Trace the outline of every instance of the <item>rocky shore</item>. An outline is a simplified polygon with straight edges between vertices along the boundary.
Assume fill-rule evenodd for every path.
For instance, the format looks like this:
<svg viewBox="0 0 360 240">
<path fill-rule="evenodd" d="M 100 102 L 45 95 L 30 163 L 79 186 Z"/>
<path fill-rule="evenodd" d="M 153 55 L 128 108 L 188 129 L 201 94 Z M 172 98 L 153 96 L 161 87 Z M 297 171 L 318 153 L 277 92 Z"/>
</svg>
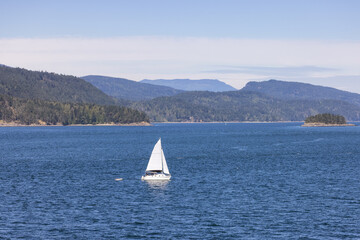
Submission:
<svg viewBox="0 0 360 240">
<path fill-rule="evenodd" d="M 357 126 L 354 124 L 333 124 L 317 123 L 304 123 L 304 124 L 300 126 L 305 127 L 337 127 L 342 126 L 340 127 L 347 126 Z"/>
</svg>

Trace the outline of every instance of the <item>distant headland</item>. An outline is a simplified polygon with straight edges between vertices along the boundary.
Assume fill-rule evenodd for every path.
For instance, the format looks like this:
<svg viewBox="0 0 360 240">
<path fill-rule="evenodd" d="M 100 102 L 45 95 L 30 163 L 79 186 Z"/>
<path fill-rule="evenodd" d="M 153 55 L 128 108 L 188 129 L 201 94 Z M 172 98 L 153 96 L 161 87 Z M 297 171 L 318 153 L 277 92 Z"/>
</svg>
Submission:
<svg viewBox="0 0 360 240">
<path fill-rule="evenodd" d="M 356 126 L 353 124 L 348 124 L 346 121 L 345 117 L 340 115 L 336 115 L 328 113 L 323 113 L 325 114 L 319 114 L 312 116 L 309 117 L 305 119 L 305 123 L 301 126 L 306 127 L 322 127 L 341 126 Z"/>
<path fill-rule="evenodd" d="M 88 76 L 83 79 L 73 76 L 8 67 L 0 65 L 0 121 L 0 126 L 19 126 L 88 125 L 120 125 L 124 124 L 141 125 L 144 121 L 146 125 L 152 122 L 274 122 L 303 121 L 311 112 L 322 113 L 327 112 L 340 114 L 352 121 L 360 121 L 360 94 L 352 93 L 330 88 L 302 83 L 273 80 L 261 82 L 249 82 L 242 90 L 223 91 L 219 92 L 211 88 L 214 91 L 187 91 L 124 79 L 100 76 Z M 198 90 L 199 80 L 186 80 L 187 84 L 191 84 L 191 90 Z"/>
</svg>

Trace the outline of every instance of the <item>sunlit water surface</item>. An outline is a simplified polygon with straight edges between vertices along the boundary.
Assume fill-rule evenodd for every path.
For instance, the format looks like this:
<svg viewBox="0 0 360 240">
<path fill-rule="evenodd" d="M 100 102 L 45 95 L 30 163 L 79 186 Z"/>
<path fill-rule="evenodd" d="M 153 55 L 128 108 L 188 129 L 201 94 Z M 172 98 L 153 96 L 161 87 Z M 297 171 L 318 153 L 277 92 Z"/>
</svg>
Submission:
<svg viewBox="0 0 360 240">
<path fill-rule="evenodd" d="M 149 238 L 160 239 L 317 239 L 360 238 L 360 127 L 302 128 L 299 123 L 253 124 L 220 124 L 156 124 L 150 127 L 22 127 L 0 128 L 0 238 L 9 239 L 19 238 L 32 239 L 140 239 Z M 160 136 L 172 178 L 171 182 L 150 184 L 140 180 L 154 145 Z M 123 182 L 114 180 L 123 177 Z"/>
</svg>

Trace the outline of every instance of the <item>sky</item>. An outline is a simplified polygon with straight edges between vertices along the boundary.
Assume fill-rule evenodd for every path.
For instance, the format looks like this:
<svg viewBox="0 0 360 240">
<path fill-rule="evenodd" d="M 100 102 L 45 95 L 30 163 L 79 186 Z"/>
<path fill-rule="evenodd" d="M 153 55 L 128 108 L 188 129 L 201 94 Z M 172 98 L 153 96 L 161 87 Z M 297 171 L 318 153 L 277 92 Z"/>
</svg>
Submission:
<svg viewBox="0 0 360 240">
<path fill-rule="evenodd" d="M 183 0 L 116 0 L 88 1 L 80 0 L 45 1 L 37 0 L 0 0 L 0 64 L 11 66 L 78 76 L 91 75 L 101 75 L 124 78 L 138 81 L 144 79 L 171 79 L 178 78 L 201 79 L 218 79 L 240 89 L 249 81 L 262 81 L 272 79 L 303 82 L 332 87 L 353 92 L 360 93 L 360 1 L 356 0 Z"/>
</svg>

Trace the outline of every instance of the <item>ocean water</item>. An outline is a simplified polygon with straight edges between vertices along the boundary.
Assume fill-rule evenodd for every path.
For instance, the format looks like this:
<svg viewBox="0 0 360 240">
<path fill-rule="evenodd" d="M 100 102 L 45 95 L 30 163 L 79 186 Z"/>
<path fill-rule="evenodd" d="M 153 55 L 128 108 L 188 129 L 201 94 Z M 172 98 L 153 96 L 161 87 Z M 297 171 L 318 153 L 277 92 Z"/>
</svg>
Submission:
<svg viewBox="0 0 360 240">
<path fill-rule="evenodd" d="M 88 126 L 84 127 L 22 127 L 0 128 L 0 239 L 360 239 L 360 127 L 302 128 L 299 123 L 239 123 L 219 124 L 156 124 L 151 127 Z M 144 172 L 153 147 L 160 136 L 172 178 L 170 182 L 152 184 L 139 180 Z M 123 177 L 123 182 L 114 180 Z"/>
</svg>

